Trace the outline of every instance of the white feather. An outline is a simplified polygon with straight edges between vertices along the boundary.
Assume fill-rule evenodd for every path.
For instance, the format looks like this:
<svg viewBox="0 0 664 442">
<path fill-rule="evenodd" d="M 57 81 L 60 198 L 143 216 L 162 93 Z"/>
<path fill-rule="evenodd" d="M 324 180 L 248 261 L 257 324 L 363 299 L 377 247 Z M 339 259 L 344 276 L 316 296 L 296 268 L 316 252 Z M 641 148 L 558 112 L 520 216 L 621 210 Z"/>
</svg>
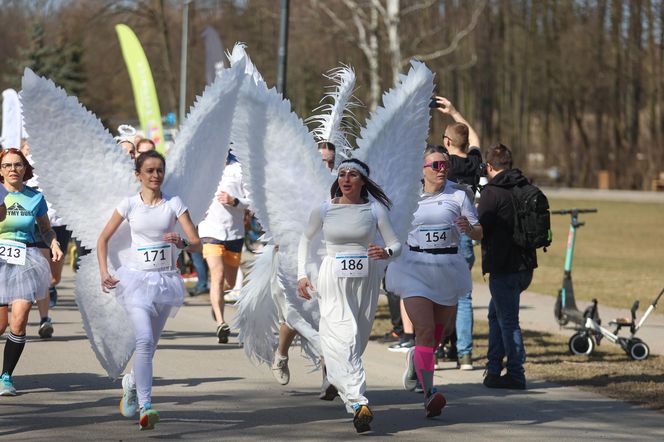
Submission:
<svg viewBox="0 0 664 442">
<path fill-rule="evenodd" d="M 353 69 L 347 66 L 342 66 L 329 72 L 325 77 L 333 81 L 335 85 L 330 87 L 334 90 L 327 93 L 321 101 L 328 99 L 332 101 L 317 108 L 314 112 L 320 111 L 321 114 L 309 117 L 306 121 L 317 125 L 312 132 L 313 136 L 320 141 L 328 141 L 334 144 L 339 157 L 348 155 L 347 152 L 352 149 L 347 139 L 347 135 L 351 134 L 354 127 L 359 126 L 351 109 L 359 105 L 352 95 L 354 91 L 356 78 Z"/>
<path fill-rule="evenodd" d="M 275 257 L 275 247 L 271 245 L 266 245 L 253 263 L 249 274 L 247 283 L 242 287 L 239 299 L 236 303 L 235 327 L 239 330 L 238 339 L 242 343 L 245 354 L 252 362 L 272 364 L 275 351 L 278 341 L 275 335 L 279 332 L 277 307 L 272 296 L 272 284 L 274 275 Z"/>
<path fill-rule="evenodd" d="M 202 220 L 210 202 L 210 196 L 214 194 L 223 172 L 230 142 L 230 135 L 237 98 L 241 82 L 244 77 L 244 61 L 241 61 L 229 69 L 224 69 L 197 99 L 186 119 L 167 160 L 168 173 L 163 188 L 166 194 L 179 195 L 188 207 L 192 220 L 196 224 Z"/>
<path fill-rule="evenodd" d="M 38 76 L 26 67 L 23 78 L 23 90 L 21 95 L 26 126 L 31 135 L 30 145 L 36 168 L 41 171 L 39 181 L 42 189 L 56 207 L 63 221 L 86 248 L 95 249 L 98 236 L 117 204 L 124 198 L 138 191 L 138 186 L 133 173 L 133 162 L 116 143 L 111 135 L 94 115 L 80 104 L 75 97 L 68 97 L 65 91 L 49 80 Z"/>
<path fill-rule="evenodd" d="M 81 258 L 79 270 L 76 275 L 75 295 L 77 304 L 83 320 L 83 325 L 92 348 L 97 358 L 110 377 L 114 379 L 120 376 L 124 370 L 134 351 L 135 345 L 135 338 L 132 323 L 128 321 L 125 310 L 117 301 L 113 293 L 103 293 L 101 289 L 99 270 L 95 254 L 89 254 Z"/>
<path fill-rule="evenodd" d="M 240 42 L 235 44 L 231 52 L 229 54 L 227 51 L 227 56 L 231 65 L 232 66 L 239 62 L 243 60 L 245 63 L 245 74 L 251 76 L 257 84 L 261 83 L 265 84 L 264 80 L 260 73 L 251 60 L 246 51 L 246 45 Z"/>
<path fill-rule="evenodd" d="M 371 114 L 366 127 L 361 130 L 360 137 L 357 141 L 358 149 L 353 156 L 367 163 L 371 170 L 371 178 L 382 188 L 393 203 L 390 219 L 398 237 L 403 243 L 411 227 L 412 219 L 417 206 L 421 185 L 422 154 L 426 146 L 430 118 L 428 104 L 433 91 L 433 73 L 421 62 L 411 60 L 411 68 L 407 75 L 401 75 L 397 85 L 383 95 L 383 105 Z"/>
</svg>

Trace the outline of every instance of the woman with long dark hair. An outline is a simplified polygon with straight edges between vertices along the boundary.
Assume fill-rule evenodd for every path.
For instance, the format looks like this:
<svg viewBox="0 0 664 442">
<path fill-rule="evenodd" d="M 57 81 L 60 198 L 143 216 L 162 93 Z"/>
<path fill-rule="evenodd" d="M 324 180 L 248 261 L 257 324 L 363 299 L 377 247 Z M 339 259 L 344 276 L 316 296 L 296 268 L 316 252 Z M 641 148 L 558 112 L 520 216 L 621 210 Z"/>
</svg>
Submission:
<svg viewBox="0 0 664 442">
<path fill-rule="evenodd" d="M 298 288 L 300 296 L 306 299 L 312 299 L 309 290 L 317 290 L 319 294 L 320 318 L 319 330 L 322 350 L 329 382 L 336 387 L 349 412 L 354 413 L 354 426 L 358 432 L 369 431 L 373 416 L 364 393 L 366 389 L 365 372 L 360 359 L 369 339 L 376 308 L 383 268 L 376 261 L 400 255 L 401 247 L 388 218 L 387 210 L 392 204 L 380 187 L 369 178 L 369 167 L 355 158 L 341 162 L 338 168 L 338 177 L 331 187 L 331 200 L 312 211 L 307 228 L 301 238 L 298 253 Z M 321 264 L 316 289 L 306 276 L 310 241 L 321 229 L 324 236 L 327 253 Z M 373 244 L 378 231 L 388 246 L 383 248 Z"/>
<path fill-rule="evenodd" d="M 5 344 L 2 373 L 0 379 L 0 396 L 16 396 L 16 391 L 11 377 L 26 344 L 26 327 L 30 310 L 33 302 L 46 298 L 51 277 L 49 264 L 36 245 L 36 224 L 43 240 L 50 248 L 53 261 L 62 260 L 63 254 L 47 215 L 48 208 L 43 194 L 24 184 L 33 176 L 33 169 L 21 151 L 13 147 L 0 152 L 0 181 L 3 187 L 3 197 L 6 216 L 0 224 L 0 336 L 8 325 L 8 310 L 11 303 L 11 318 L 10 331 Z"/>
<path fill-rule="evenodd" d="M 139 426 L 141 430 L 152 429 L 159 420 L 159 414 L 151 407 L 152 373 L 152 361 L 160 335 L 169 316 L 173 317 L 184 301 L 185 288 L 179 273 L 175 267 L 177 255 L 175 248 L 198 253 L 201 249 L 201 243 L 186 206 L 179 197 L 164 195 L 161 190 L 165 172 L 165 158 L 157 151 L 148 151 L 139 155 L 135 163 L 135 175 L 142 185 L 139 194 L 124 199 L 114 212 L 98 239 L 97 252 L 102 288 L 105 292 L 114 288 L 116 297 L 126 311 L 134 329 L 136 343 L 132 371 L 122 379 L 123 395 L 120 405 L 120 410 L 124 417 L 132 417 L 139 411 Z M 109 272 L 107 261 L 108 242 L 124 220 L 128 221 L 131 232 L 131 258 L 124 262 L 113 277 Z M 175 230 L 178 221 L 189 240 L 182 238 Z"/>
</svg>

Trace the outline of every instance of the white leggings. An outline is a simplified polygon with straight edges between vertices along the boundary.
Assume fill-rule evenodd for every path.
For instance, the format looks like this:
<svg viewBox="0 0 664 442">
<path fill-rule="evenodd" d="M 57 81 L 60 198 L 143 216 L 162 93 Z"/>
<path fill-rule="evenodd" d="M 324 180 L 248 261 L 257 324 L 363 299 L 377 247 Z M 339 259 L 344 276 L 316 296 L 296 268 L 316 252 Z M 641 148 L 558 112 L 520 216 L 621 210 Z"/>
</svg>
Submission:
<svg viewBox="0 0 664 442">
<path fill-rule="evenodd" d="M 156 316 L 151 316 L 150 312 L 140 307 L 131 306 L 127 310 L 128 315 L 134 327 L 136 343 L 132 372 L 132 376 L 137 392 L 139 407 L 147 403 L 151 403 L 151 396 L 153 372 L 152 360 L 162 331 L 169 316 L 171 306 L 160 304 L 155 304 Z"/>
</svg>

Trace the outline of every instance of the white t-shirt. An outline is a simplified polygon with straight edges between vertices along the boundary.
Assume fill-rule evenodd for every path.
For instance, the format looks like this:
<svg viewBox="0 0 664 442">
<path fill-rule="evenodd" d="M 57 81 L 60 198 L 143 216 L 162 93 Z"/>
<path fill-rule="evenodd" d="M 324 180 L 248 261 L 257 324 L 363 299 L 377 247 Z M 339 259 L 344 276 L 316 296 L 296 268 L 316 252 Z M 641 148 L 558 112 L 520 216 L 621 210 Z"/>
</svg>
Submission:
<svg viewBox="0 0 664 442">
<path fill-rule="evenodd" d="M 225 166 L 224 171 L 215 195 L 203 221 L 200 222 L 198 229 L 200 237 L 210 237 L 222 241 L 234 240 L 244 238 L 245 233 L 244 224 L 244 211 L 249 205 L 248 192 L 242 180 L 242 173 L 240 163 L 236 162 Z M 221 204 L 216 198 L 222 191 L 239 200 L 238 205 L 234 207 Z"/>
<path fill-rule="evenodd" d="M 129 224 L 131 232 L 132 244 L 132 249 L 152 244 L 164 243 L 163 235 L 174 231 L 177 220 L 187 209 L 181 199 L 177 196 L 162 195 L 162 200 L 157 204 L 153 206 L 149 206 L 143 202 L 140 193 L 134 196 L 126 198 L 119 204 L 116 210 Z M 179 252 L 176 247 L 172 247 L 173 259 L 173 264 Z"/>
<path fill-rule="evenodd" d="M 446 232 L 446 241 L 439 240 L 433 243 L 443 246 L 457 247 L 459 242 L 459 230 L 454 223 L 458 217 L 465 216 L 472 226 L 478 224 L 477 212 L 467 193 L 451 181 L 447 181 L 446 185 L 442 192 L 434 195 L 422 194 L 412 223 L 413 227 L 408 236 L 408 245 L 423 248 L 430 248 L 420 240 L 427 238 L 431 239 L 440 237 L 442 233 Z"/>
</svg>

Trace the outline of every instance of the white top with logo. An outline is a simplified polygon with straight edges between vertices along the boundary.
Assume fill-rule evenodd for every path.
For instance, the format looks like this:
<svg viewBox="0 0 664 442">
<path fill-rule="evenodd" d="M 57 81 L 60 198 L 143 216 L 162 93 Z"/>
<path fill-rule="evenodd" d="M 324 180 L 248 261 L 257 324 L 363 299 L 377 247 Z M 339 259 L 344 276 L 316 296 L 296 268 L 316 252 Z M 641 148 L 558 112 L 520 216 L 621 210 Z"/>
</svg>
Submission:
<svg viewBox="0 0 664 442">
<path fill-rule="evenodd" d="M 412 223 L 413 227 L 408 236 L 408 244 L 423 249 L 432 249 L 458 247 L 460 231 L 454 222 L 461 216 L 465 216 L 473 226 L 479 222 L 475 207 L 465 191 L 459 188 L 456 183 L 449 181 L 441 192 L 434 194 L 422 194 Z"/>
</svg>

